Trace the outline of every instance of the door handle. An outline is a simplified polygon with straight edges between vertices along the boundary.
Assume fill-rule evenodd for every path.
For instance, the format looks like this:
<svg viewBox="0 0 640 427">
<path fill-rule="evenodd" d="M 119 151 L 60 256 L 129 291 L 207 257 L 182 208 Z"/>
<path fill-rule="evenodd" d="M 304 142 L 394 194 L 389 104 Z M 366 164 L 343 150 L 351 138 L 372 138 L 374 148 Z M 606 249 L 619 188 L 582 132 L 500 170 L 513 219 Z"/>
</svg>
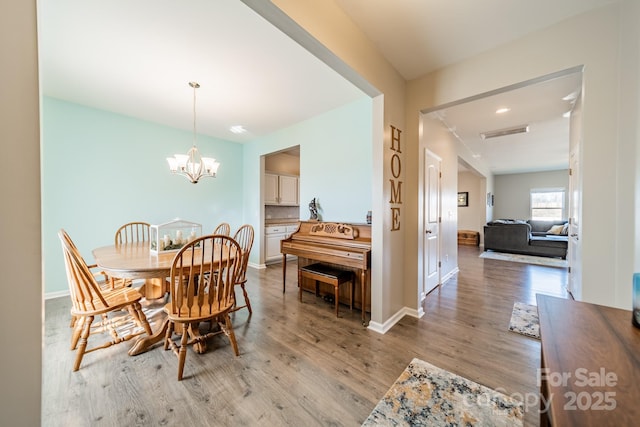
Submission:
<svg viewBox="0 0 640 427">
<path fill-rule="evenodd" d="M 577 237 L 579 235 L 577 233 L 573 233 L 569 236 L 573 237 Z"/>
<path fill-rule="evenodd" d="M 432 230 L 426 230 L 426 234 L 428 234 L 432 233 Z"/>
</svg>

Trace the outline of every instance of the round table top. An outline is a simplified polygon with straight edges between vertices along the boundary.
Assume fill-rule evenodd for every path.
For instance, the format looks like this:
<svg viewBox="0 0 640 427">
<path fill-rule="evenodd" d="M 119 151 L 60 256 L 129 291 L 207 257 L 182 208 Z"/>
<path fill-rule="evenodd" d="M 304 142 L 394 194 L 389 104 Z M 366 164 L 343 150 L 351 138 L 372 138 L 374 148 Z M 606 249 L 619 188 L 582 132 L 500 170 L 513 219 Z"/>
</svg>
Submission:
<svg viewBox="0 0 640 427">
<path fill-rule="evenodd" d="M 150 250 L 149 242 L 135 242 L 122 244 L 117 246 L 113 245 L 96 248 L 92 252 L 98 267 L 103 270 L 110 276 L 118 278 L 133 279 L 160 278 L 168 277 L 170 274 L 171 266 L 174 258 L 179 251 L 174 251 L 157 253 Z M 207 252 L 211 250 L 210 248 L 204 248 Z"/>
</svg>

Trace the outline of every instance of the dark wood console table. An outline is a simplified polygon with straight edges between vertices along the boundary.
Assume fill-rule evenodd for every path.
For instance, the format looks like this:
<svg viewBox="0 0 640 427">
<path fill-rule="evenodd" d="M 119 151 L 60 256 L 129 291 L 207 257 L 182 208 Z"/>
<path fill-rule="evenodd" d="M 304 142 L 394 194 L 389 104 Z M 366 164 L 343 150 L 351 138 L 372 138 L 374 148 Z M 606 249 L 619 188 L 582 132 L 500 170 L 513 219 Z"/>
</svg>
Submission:
<svg viewBox="0 0 640 427">
<path fill-rule="evenodd" d="M 541 344 L 541 370 L 537 373 L 541 391 L 540 408 L 540 426 L 631 426 L 640 424 L 640 330 L 631 324 L 631 311 L 624 310 L 543 295 L 536 295 L 540 322 Z"/>
</svg>

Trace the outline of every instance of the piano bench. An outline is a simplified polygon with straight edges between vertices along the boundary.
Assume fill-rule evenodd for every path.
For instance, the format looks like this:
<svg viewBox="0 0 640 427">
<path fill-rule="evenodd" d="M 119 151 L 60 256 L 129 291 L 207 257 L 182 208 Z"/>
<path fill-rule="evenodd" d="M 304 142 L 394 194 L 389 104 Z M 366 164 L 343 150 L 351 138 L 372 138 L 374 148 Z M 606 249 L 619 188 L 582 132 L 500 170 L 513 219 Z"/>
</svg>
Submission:
<svg viewBox="0 0 640 427">
<path fill-rule="evenodd" d="M 350 309 L 353 310 L 353 296 L 355 284 L 355 277 L 353 272 L 349 270 L 345 270 L 322 263 L 314 263 L 298 269 L 299 300 L 302 301 L 302 287 L 301 283 L 302 278 L 307 278 L 316 281 L 315 287 L 316 295 L 318 297 L 318 282 L 326 283 L 334 286 L 336 317 L 339 317 L 339 286 L 344 283 L 351 282 L 350 291 Z"/>
</svg>

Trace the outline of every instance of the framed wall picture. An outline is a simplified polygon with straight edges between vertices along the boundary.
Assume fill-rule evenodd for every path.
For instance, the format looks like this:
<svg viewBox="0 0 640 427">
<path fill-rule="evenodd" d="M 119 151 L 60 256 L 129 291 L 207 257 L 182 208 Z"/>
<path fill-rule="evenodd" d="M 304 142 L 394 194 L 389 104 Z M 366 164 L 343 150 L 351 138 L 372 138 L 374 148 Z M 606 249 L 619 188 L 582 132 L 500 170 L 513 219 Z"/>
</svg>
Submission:
<svg viewBox="0 0 640 427">
<path fill-rule="evenodd" d="M 487 206 L 491 206 L 492 194 L 493 193 L 489 192 L 487 194 Z"/>
<path fill-rule="evenodd" d="M 458 192 L 458 207 L 467 207 L 468 205 L 468 192 Z"/>
</svg>

